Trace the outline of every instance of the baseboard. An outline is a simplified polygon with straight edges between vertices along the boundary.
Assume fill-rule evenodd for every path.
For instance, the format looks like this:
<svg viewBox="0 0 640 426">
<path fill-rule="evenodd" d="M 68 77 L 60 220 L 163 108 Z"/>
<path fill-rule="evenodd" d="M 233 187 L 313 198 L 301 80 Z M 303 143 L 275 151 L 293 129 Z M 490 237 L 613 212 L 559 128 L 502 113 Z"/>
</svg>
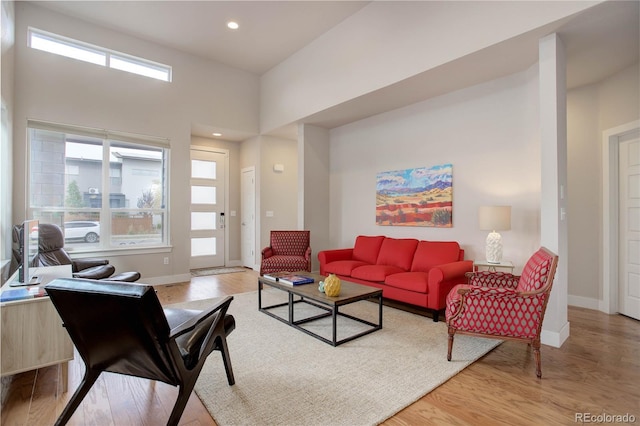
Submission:
<svg viewBox="0 0 640 426">
<path fill-rule="evenodd" d="M 590 298 L 581 296 L 568 295 L 568 305 L 577 307 L 590 309 L 595 310 L 601 310 L 601 301 L 597 299 Z"/>
<path fill-rule="evenodd" d="M 568 321 L 562 328 L 559 332 L 545 330 L 543 329 L 540 336 L 542 345 L 543 344 L 557 348 L 561 347 L 564 342 L 569 337 L 570 325 Z"/>
<path fill-rule="evenodd" d="M 175 284 L 178 283 L 190 282 L 191 278 L 191 274 L 189 273 L 184 274 L 165 276 L 146 278 L 142 277 L 140 280 L 140 283 L 156 286 L 161 285 Z"/>
</svg>

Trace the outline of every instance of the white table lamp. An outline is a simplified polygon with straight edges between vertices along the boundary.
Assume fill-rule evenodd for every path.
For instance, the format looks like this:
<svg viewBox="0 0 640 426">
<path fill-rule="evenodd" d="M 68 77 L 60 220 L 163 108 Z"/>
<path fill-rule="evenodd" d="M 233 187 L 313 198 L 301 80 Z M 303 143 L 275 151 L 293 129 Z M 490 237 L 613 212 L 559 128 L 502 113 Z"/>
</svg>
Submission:
<svg viewBox="0 0 640 426">
<path fill-rule="evenodd" d="M 481 206 L 479 209 L 479 225 L 481 230 L 486 230 L 491 231 L 488 235 L 486 241 L 486 259 L 488 263 L 493 263 L 498 264 L 501 262 L 503 249 L 501 235 L 497 231 L 509 230 L 511 226 L 511 206 Z"/>
</svg>

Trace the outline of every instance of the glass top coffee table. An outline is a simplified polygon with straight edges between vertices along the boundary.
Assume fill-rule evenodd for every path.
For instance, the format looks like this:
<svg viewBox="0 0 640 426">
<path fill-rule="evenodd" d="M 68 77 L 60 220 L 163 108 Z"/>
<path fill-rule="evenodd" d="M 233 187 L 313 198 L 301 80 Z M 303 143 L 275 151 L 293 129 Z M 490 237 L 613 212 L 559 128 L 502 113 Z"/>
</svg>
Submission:
<svg viewBox="0 0 640 426">
<path fill-rule="evenodd" d="M 313 283 L 292 286 L 261 276 L 258 281 L 258 307 L 260 311 L 326 343 L 336 346 L 381 329 L 383 319 L 382 290 L 377 288 L 341 280 L 341 290 L 339 295 L 335 297 L 330 297 L 318 290 L 319 281 L 325 279 L 323 275 L 314 274 L 303 271 L 294 273 L 315 279 Z M 376 323 L 339 311 L 341 307 L 360 301 L 371 299 L 378 302 L 378 322 Z M 365 330 L 337 340 L 337 325 L 339 316 L 353 320 L 368 326 Z M 262 292 L 265 285 L 288 293 L 288 301 L 267 306 L 262 306 L 263 298 Z M 329 339 L 301 326 L 311 322 L 331 316 L 332 338 Z M 325 312 L 296 320 L 296 306 L 300 304 L 306 304 L 314 306 Z M 288 315 L 284 317 L 275 314 L 271 311 L 284 306 L 288 307 Z"/>
</svg>

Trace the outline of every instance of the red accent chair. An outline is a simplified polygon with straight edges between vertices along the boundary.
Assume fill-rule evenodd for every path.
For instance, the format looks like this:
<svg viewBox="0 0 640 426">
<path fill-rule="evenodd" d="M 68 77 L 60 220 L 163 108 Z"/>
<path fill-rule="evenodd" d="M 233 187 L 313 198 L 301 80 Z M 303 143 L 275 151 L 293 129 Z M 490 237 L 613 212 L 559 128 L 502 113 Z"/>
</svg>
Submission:
<svg viewBox="0 0 640 426">
<path fill-rule="evenodd" d="M 533 347 L 536 366 L 536 376 L 541 379 L 540 335 L 545 312 L 552 286 L 558 260 L 557 255 L 542 247 L 528 260 L 520 277 L 509 273 L 484 271 L 469 274 L 469 283 L 458 285 L 448 294 L 446 304 L 446 320 L 448 327 L 448 347 L 447 360 L 451 360 L 452 349 L 455 333 L 461 333 L 501 339 L 511 339 L 527 342 Z"/>
<path fill-rule="evenodd" d="M 270 238 L 270 246 L 262 249 L 262 258 L 260 270 L 260 275 L 276 272 L 305 270 L 311 273 L 311 260 L 310 231 L 271 231 Z"/>
</svg>

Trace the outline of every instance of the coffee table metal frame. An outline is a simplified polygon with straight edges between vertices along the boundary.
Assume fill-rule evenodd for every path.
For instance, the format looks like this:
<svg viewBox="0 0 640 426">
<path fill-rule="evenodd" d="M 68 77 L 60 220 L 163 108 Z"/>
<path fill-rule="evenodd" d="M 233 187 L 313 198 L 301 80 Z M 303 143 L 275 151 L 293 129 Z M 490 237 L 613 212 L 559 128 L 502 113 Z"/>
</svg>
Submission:
<svg viewBox="0 0 640 426">
<path fill-rule="evenodd" d="M 305 333 L 335 347 L 342 344 L 373 332 L 382 329 L 383 317 L 382 290 L 373 287 L 342 281 L 342 290 L 340 295 L 336 297 L 330 297 L 318 290 L 318 281 L 325 278 L 315 274 L 305 273 L 303 274 L 314 278 L 314 283 L 292 286 L 259 276 L 258 285 L 258 307 L 260 311 Z M 359 301 L 378 298 L 378 324 L 338 311 L 340 307 Z M 370 328 L 337 341 L 337 316 L 345 317 L 370 326 Z M 332 317 L 332 340 L 328 339 L 300 326 L 303 324 L 326 317 Z M 262 306 L 262 290 L 265 285 L 288 293 L 288 301 L 268 306 Z M 321 309 L 327 312 L 298 320 L 295 319 L 295 306 L 299 303 L 305 303 Z M 288 318 L 284 318 L 269 311 L 284 306 L 288 306 Z"/>
</svg>

